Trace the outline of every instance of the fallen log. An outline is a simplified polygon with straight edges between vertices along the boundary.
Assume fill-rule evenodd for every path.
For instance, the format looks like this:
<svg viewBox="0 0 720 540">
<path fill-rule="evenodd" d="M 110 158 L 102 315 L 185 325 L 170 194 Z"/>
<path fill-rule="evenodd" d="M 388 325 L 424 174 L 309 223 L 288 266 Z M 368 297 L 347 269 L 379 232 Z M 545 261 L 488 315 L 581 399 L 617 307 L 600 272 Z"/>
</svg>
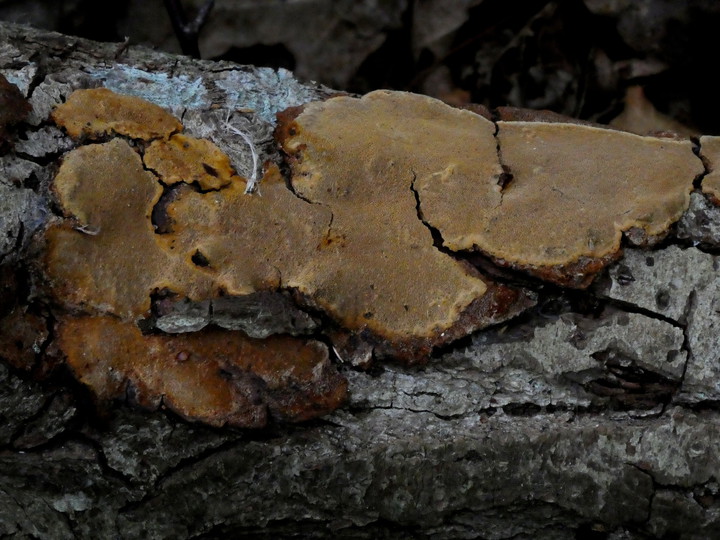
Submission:
<svg viewBox="0 0 720 540">
<path fill-rule="evenodd" d="M 350 132 L 327 132 L 342 114 L 359 123 L 369 100 L 387 111 L 360 126 L 360 134 L 401 132 L 389 113 L 409 105 L 392 93 L 333 98 L 333 90 L 297 81 L 290 72 L 194 60 L 1 24 L 0 73 L 28 100 L 27 118 L 6 121 L 9 149 L 0 160 L 0 534 L 49 538 L 175 538 L 245 536 L 501 538 L 573 538 L 581 534 L 611 538 L 712 537 L 718 530 L 718 361 L 717 257 L 720 217 L 713 189 L 714 138 L 690 141 L 645 137 L 538 117 L 516 121 L 454 110 L 445 131 L 484 129 L 487 135 L 486 194 L 475 201 L 477 164 L 456 161 L 453 144 L 435 134 L 441 165 L 430 161 L 430 144 L 420 148 L 423 163 L 395 153 L 412 134 L 437 128 L 440 103 L 412 96 L 429 116 L 426 127 L 347 147 Z M 132 128 L 59 120 L 61 107 L 76 91 L 100 88 L 152 103 L 170 117 L 167 133 L 139 134 Z M 559 174 L 579 164 L 585 172 L 598 136 L 617 152 L 598 171 L 634 170 L 634 182 L 590 189 L 576 171 L 558 187 Z M 257 232 L 253 228 L 275 196 L 289 198 Z M 246 355 L 277 339 L 284 343 L 271 360 Z M 481 221 L 480 199 L 511 208 Z M 131 182 L 95 194 L 94 176 Z M 229 159 L 227 179 L 217 162 L 205 157 L 210 144 Z M 321 355 L 301 364 L 298 346 L 295 340 Z M 569 149 L 558 167 L 556 138 L 566 137 Z M 240 204 L 254 219 L 234 229 Z M 174 147 L 151 150 L 153 143 L 179 136 Z M 72 120 L 102 101 L 96 97 L 70 115 Z M 396 257 L 410 246 L 423 256 L 411 260 Z M 172 160 L 202 146 L 201 158 Z M 339 264 L 352 247 L 354 268 Z M 242 266 L 228 255 L 246 248 Z M 609 201 L 632 203 L 614 214 Z M 295 224 L 298 207 L 312 216 Z M 402 183 L 380 190 L 390 175 Z M 383 274 L 371 275 L 375 262 L 386 266 Z M 538 250 L 545 237 L 560 243 Z M 433 294 L 447 303 L 434 311 Z M 228 207 L 222 220 L 210 210 Z M 182 169 L 200 160 L 203 170 Z M 410 124 L 417 104 L 403 117 Z"/>
</svg>

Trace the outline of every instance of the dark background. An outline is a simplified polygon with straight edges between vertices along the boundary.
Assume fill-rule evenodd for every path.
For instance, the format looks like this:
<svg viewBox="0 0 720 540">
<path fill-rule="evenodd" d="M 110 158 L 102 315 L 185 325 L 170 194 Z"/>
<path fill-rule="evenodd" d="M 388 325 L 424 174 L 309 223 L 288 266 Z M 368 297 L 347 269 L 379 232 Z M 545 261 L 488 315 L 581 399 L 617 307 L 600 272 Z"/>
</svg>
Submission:
<svg viewBox="0 0 720 540">
<path fill-rule="evenodd" d="M 511 105 L 539 109 L 543 108 L 592 121 L 607 122 L 621 111 L 626 87 L 640 85 L 656 108 L 703 134 L 720 134 L 720 109 L 715 82 L 720 28 L 720 1 L 708 0 L 218 0 L 200 36 L 201 57 L 291 69 L 302 79 L 315 80 L 337 89 L 363 93 L 376 88 L 392 88 L 430 94 L 456 104 L 475 102 L 490 106 Z M 128 41 L 174 52 L 180 51 L 162 0 L 120 0 L 101 2 L 95 0 L 0 0 L 0 18 L 102 41 Z M 183 5 L 191 17 L 203 2 L 199 0 L 184 0 Z"/>
</svg>

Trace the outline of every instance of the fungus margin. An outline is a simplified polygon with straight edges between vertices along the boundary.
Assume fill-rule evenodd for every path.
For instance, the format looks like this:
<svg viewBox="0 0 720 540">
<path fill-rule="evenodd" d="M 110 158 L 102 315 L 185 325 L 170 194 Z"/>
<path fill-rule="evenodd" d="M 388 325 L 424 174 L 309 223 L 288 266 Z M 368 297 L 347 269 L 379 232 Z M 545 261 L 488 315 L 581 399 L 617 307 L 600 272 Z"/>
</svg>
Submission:
<svg viewBox="0 0 720 540">
<path fill-rule="evenodd" d="M 702 182 L 702 192 L 709 197 L 716 206 L 720 206 L 720 136 L 702 136 L 699 141 L 700 145 L 700 154 L 707 165 L 708 171 Z"/>
</svg>

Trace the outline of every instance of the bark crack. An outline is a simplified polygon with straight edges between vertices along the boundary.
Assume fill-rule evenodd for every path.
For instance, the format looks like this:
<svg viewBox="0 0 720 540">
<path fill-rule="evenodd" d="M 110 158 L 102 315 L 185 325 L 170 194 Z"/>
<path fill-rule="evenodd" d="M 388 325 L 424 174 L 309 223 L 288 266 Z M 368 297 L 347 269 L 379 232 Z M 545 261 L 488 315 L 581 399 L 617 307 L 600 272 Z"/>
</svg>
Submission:
<svg viewBox="0 0 720 540">
<path fill-rule="evenodd" d="M 686 351 L 687 354 L 681 375 L 678 382 L 678 386 L 675 395 L 682 391 L 687 373 L 690 363 L 693 358 L 693 352 L 690 342 L 689 327 L 689 323 L 687 323 L 683 326 L 681 326 L 683 334 L 683 342 L 682 349 Z M 697 294 L 695 290 L 692 290 L 689 295 L 683 312 L 683 320 L 688 321 L 691 314 L 694 311 L 697 304 Z"/>
<path fill-rule="evenodd" d="M 699 138 L 693 138 L 693 153 L 696 155 L 703 165 L 704 171 L 695 178 L 693 182 L 693 186 L 695 189 L 702 190 L 702 183 L 705 177 L 712 172 L 709 161 L 702 153 L 702 146 Z"/>
<path fill-rule="evenodd" d="M 652 509 L 653 501 L 655 497 L 657 490 L 658 485 L 654 477 L 651 472 L 634 463 L 630 462 L 626 462 L 626 465 L 631 467 L 635 469 L 641 473 L 645 475 L 650 479 L 652 490 L 647 500 L 647 509 L 645 518 L 642 524 L 649 524 L 652 514 Z"/>
</svg>

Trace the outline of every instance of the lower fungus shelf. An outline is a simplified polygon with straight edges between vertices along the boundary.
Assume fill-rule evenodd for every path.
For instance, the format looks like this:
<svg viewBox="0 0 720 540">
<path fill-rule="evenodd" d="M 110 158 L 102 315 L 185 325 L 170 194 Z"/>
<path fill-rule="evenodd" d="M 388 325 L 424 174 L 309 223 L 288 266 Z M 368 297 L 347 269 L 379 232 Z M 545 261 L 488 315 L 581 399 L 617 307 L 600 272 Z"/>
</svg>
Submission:
<svg viewBox="0 0 720 540">
<path fill-rule="evenodd" d="M 297 422 L 326 414 L 342 404 L 347 396 L 347 382 L 329 361 L 327 346 L 317 341 L 276 335 L 262 340 L 249 338 L 239 331 L 209 330 L 179 335 L 143 335 L 135 325 L 107 317 L 65 317 L 57 325 L 57 340 L 75 376 L 101 400 L 119 399 L 129 395 L 138 405 L 155 410 L 162 405 L 187 419 L 201 421 L 212 425 L 256 428 L 265 426 L 270 418 L 283 421 Z"/>
</svg>

